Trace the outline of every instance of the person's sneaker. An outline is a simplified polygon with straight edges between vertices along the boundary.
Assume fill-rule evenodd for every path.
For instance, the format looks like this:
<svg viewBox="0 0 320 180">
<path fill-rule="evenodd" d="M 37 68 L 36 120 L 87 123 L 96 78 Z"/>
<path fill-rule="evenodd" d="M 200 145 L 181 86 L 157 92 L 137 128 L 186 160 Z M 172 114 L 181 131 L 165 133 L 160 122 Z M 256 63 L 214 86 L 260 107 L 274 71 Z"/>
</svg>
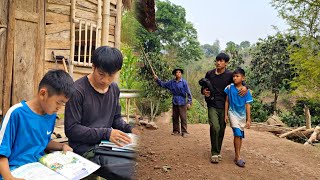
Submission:
<svg viewBox="0 0 320 180">
<path fill-rule="evenodd" d="M 180 135 L 180 133 L 176 131 L 174 132 L 173 132 L 170 134 L 176 136 Z"/>
<path fill-rule="evenodd" d="M 183 135 L 181 136 L 185 138 L 189 136 L 189 133 L 185 132 L 184 132 L 180 135 Z"/>
<path fill-rule="evenodd" d="M 215 163 L 215 164 L 219 163 L 219 160 L 218 155 L 213 155 L 212 157 L 211 155 L 210 161 L 211 159 L 211 163 Z"/>
<path fill-rule="evenodd" d="M 221 161 L 222 161 L 222 156 L 220 155 L 218 155 L 218 160 Z"/>
</svg>

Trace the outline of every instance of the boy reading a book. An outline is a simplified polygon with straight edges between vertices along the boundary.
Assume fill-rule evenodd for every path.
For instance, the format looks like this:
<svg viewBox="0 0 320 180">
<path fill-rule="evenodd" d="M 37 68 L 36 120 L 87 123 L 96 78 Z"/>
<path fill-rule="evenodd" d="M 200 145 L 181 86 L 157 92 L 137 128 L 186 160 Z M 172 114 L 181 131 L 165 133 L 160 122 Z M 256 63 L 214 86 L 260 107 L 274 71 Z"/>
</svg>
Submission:
<svg viewBox="0 0 320 180">
<path fill-rule="evenodd" d="M 225 93 L 227 94 L 225 104 L 225 122 L 228 123 L 228 116 L 229 114 L 230 124 L 232 128 L 234 136 L 234 140 L 235 156 L 234 163 L 241 167 L 245 167 L 245 162 L 240 156 L 240 151 L 242 143 L 242 139 L 244 138 L 244 127 L 250 128 L 251 120 L 250 104 L 254 101 L 249 90 L 244 96 L 240 96 L 238 92 L 243 86 L 243 82 L 245 78 L 245 73 L 243 69 L 239 68 L 233 72 L 233 79 L 234 85 L 233 83 L 229 86 L 224 89 Z"/>
<path fill-rule="evenodd" d="M 60 150 L 67 151 L 72 151 L 72 148 L 66 144 L 58 143 L 51 140 L 51 135 L 53 132 L 56 119 L 56 113 L 69 99 L 75 90 L 73 80 L 67 73 L 62 70 L 53 70 L 48 72 L 47 72 L 40 82 L 36 96 L 32 99 L 28 101 L 23 101 L 11 107 L 6 114 L 1 125 L 0 134 L 0 179 L 17 179 L 12 176 L 11 171 L 25 164 L 37 162 L 41 156 L 43 156 L 45 150 L 52 151 Z"/>
</svg>

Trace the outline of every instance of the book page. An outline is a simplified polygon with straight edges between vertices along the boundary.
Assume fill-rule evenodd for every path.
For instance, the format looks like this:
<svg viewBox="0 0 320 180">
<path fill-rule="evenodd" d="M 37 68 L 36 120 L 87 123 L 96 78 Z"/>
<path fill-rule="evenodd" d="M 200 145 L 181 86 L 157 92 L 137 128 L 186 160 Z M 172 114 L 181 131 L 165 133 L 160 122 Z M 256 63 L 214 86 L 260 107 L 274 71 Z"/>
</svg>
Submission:
<svg viewBox="0 0 320 180">
<path fill-rule="evenodd" d="M 132 143 L 128 144 L 125 145 L 121 147 L 116 145 L 115 143 L 105 140 L 101 141 L 102 142 L 98 145 L 100 146 L 111 147 L 113 151 L 135 151 L 138 143 L 138 136 L 134 134 L 130 133 L 127 133 L 128 135 L 131 139 Z"/>
<path fill-rule="evenodd" d="M 57 151 L 52 153 L 51 153 L 44 156 L 40 159 L 40 162 L 52 170 L 62 175 L 68 179 L 72 180 L 75 179 L 80 179 L 85 177 L 89 175 L 95 171 L 100 168 L 100 166 L 94 163 L 75 153 L 69 151 L 65 154 L 61 151 Z"/>
<path fill-rule="evenodd" d="M 30 163 L 22 166 L 16 169 L 11 172 L 14 177 L 18 178 L 22 178 L 28 180 L 67 180 L 66 178 L 59 174 L 51 170 L 45 166 L 38 162 L 34 162 L 36 163 Z"/>
</svg>

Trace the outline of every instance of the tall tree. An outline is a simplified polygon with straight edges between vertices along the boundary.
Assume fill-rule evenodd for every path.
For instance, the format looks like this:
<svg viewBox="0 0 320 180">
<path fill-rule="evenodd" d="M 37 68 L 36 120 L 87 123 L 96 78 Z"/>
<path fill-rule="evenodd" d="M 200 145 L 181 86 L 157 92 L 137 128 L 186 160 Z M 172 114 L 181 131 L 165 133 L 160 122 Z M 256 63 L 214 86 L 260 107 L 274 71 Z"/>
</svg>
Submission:
<svg viewBox="0 0 320 180">
<path fill-rule="evenodd" d="M 163 1 L 157 0 L 156 3 L 157 10 L 156 13 L 156 23 L 158 28 L 155 32 L 161 41 L 162 50 L 168 53 L 168 52 L 172 53 L 170 57 L 175 59 L 181 64 L 186 64 L 201 59 L 203 54 L 200 45 L 199 41 L 197 39 L 197 32 L 191 23 L 186 21 L 186 13 L 184 8 L 178 5 L 173 4 L 167 0 Z"/>
<path fill-rule="evenodd" d="M 292 78 L 290 62 L 289 57 L 289 53 L 287 49 L 291 43 L 295 40 L 294 37 L 278 33 L 273 36 L 269 36 L 265 39 L 260 39 L 257 43 L 255 49 L 251 52 L 252 58 L 251 65 L 252 77 L 250 77 L 251 86 L 257 91 L 268 90 L 266 89 L 272 90 L 275 94 L 274 107 L 275 110 L 278 97 L 279 89 L 288 87 L 288 83 Z"/>
<path fill-rule="evenodd" d="M 229 69 L 233 70 L 238 67 L 244 64 L 243 56 L 241 52 L 240 51 L 240 46 L 237 44 L 231 41 L 230 41 L 226 43 L 226 47 L 225 51 L 232 56 L 231 57 L 228 67 Z"/>
</svg>

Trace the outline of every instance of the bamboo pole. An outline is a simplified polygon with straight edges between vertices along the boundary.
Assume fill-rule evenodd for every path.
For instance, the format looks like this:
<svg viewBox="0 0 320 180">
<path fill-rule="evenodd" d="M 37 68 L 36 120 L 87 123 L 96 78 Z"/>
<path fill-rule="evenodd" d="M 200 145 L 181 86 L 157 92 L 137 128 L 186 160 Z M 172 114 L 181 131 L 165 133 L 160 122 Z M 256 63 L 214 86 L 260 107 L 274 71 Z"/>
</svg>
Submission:
<svg viewBox="0 0 320 180">
<path fill-rule="evenodd" d="M 101 45 L 104 46 L 108 45 L 109 28 L 110 18 L 110 0 L 104 0 L 103 2 L 103 6 L 102 23 L 102 36 Z"/>
<path fill-rule="evenodd" d="M 94 24 L 90 23 L 90 37 L 89 52 L 89 66 L 91 66 L 91 60 L 92 46 L 92 39 L 93 25 Z"/>
<path fill-rule="evenodd" d="M 156 74 L 152 66 L 145 53 L 142 46 L 141 45 L 141 49 L 143 54 L 151 69 L 154 76 L 156 76 Z"/>
<path fill-rule="evenodd" d="M 82 28 L 82 21 L 80 21 L 79 24 L 79 35 L 78 50 L 78 63 L 80 63 L 81 49 L 81 36 L 82 32 L 81 34 Z"/>
<path fill-rule="evenodd" d="M 102 4 L 101 0 L 98 0 L 98 4 L 97 17 L 97 21 L 96 36 L 96 44 L 95 48 L 98 48 L 100 46 L 101 38 L 101 32 L 102 16 Z"/>
<path fill-rule="evenodd" d="M 71 43 L 69 60 L 69 74 L 70 74 L 72 78 L 73 76 L 73 66 L 75 51 L 75 13 L 76 9 L 75 8 L 76 4 L 76 0 L 71 0 L 71 28 L 70 26 L 71 30 Z"/>
<path fill-rule="evenodd" d="M 84 51 L 84 63 L 85 67 L 87 63 L 86 56 L 87 58 L 87 44 L 88 36 L 87 38 L 88 24 L 86 20 L 85 23 L 85 40 L 84 44 L 85 42 Z"/>
<path fill-rule="evenodd" d="M 115 31 L 115 47 L 119 49 L 120 49 L 121 35 L 121 25 L 122 9 L 122 0 L 117 0 L 117 6 L 116 4 L 117 12 L 116 20 Z"/>
</svg>

